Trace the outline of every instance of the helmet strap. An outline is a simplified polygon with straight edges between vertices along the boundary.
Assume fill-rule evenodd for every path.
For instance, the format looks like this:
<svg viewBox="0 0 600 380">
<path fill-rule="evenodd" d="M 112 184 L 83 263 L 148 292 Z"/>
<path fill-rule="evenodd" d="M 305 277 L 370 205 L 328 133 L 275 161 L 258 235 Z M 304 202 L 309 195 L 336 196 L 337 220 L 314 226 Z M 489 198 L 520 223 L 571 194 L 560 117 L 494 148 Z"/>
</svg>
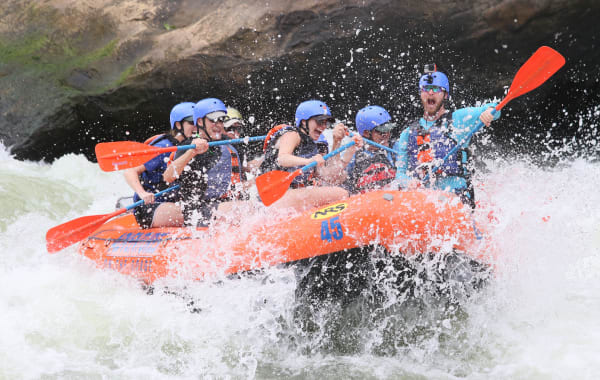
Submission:
<svg viewBox="0 0 600 380">
<path fill-rule="evenodd" d="M 197 130 L 199 135 L 199 131 L 201 128 L 204 132 L 210 143 L 211 142 L 213 141 L 207 130 L 205 126 L 205 121 L 206 117 L 203 117 L 202 120 L 202 126 L 198 126 L 197 124 Z"/>
</svg>

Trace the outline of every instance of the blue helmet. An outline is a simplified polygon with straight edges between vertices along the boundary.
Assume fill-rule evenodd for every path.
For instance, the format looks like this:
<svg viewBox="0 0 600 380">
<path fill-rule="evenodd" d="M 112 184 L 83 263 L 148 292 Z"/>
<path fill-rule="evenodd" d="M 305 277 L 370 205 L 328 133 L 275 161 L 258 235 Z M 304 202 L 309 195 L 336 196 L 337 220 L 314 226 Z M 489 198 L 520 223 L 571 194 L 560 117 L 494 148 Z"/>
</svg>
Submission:
<svg viewBox="0 0 600 380">
<path fill-rule="evenodd" d="M 365 107 L 359 110 L 356 115 L 356 126 L 359 133 L 361 136 L 365 131 L 369 131 L 385 123 L 389 122 L 391 118 L 388 112 L 384 108 L 379 106 L 374 105 Z"/>
<path fill-rule="evenodd" d="M 436 85 L 441 87 L 445 89 L 446 93 L 450 94 L 449 81 L 446 75 L 442 72 L 434 71 L 435 72 L 427 73 L 422 75 L 419 81 L 419 89 L 427 85 Z"/>
<path fill-rule="evenodd" d="M 220 100 L 215 98 L 208 98 L 198 101 L 195 105 L 193 110 L 194 124 L 200 118 L 204 118 L 208 114 L 217 111 L 221 111 L 227 114 L 227 108 L 224 103 Z"/>
<path fill-rule="evenodd" d="M 170 115 L 170 121 L 171 129 L 174 129 L 175 123 L 180 122 L 188 117 L 192 118 L 194 113 L 194 103 L 190 102 L 184 102 L 178 104 L 172 108 Z M 191 122 L 193 123 L 193 119 Z"/>
<path fill-rule="evenodd" d="M 329 108 L 324 102 L 317 100 L 309 100 L 303 102 L 297 107 L 295 115 L 295 123 L 296 127 L 300 126 L 302 120 L 307 120 L 314 116 L 321 115 L 332 116 Z"/>
</svg>

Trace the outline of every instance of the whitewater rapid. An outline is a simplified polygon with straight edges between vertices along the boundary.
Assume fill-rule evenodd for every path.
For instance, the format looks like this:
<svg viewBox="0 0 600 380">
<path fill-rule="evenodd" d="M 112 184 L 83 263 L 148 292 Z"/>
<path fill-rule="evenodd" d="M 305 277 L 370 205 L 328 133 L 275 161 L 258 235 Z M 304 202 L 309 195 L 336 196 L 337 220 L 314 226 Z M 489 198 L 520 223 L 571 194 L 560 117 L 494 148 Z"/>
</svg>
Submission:
<svg viewBox="0 0 600 380">
<path fill-rule="evenodd" d="M 256 276 L 205 283 L 158 283 L 151 295 L 132 278 L 98 269 L 71 247 L 51 256 L 46 250 L 44 236 L 49 228 L 80 216 L 112 212 L 117 198 L 130 193 L 120 173 L 104 173 L 80 155 L 67 155 L 50 164 L 15 161 L 0 144 L 0 333 L 0 378 L 13 379 L 59 378 L 249 378 L 406 379 L 423 378 L 446 379 L 595 379 L 600 370 L 600 207 L 600 164 L 580 160 L 562 164 L 552 169 L 542 169 L 523 161 L 487 162 L 488 172 L 477 175 L 478 197 L 492 213 L 494 222 L 493 239 L 499 252 L 496 274 L 488 287 L 467 301 L 461 317 L 432 323 L 432 331 L 387 356 L 374 349 L 384 333 L 376 328 L 365 330 L 357 351 L 325 349 L 293 325 L 295 279 L 292 269 L 274 268 Z"/>
</svg>

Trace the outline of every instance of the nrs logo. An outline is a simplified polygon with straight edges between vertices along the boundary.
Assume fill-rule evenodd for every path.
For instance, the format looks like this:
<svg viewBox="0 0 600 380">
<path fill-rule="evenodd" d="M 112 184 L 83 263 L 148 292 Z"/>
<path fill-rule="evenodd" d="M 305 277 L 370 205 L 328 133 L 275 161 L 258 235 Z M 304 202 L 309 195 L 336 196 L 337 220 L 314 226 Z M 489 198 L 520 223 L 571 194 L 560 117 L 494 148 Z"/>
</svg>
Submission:
<svg viewBox="0 0 600 380">
<path fill-rule="evenodd" d="M 313 219 L 317 220 L 329 218 L 340 213 L 347 208 L 347 204 L 345 203 L 339 203 L 334 205 L 328 206 L 315 212 L 311 215 L 311 219 Z"/>
</svg>

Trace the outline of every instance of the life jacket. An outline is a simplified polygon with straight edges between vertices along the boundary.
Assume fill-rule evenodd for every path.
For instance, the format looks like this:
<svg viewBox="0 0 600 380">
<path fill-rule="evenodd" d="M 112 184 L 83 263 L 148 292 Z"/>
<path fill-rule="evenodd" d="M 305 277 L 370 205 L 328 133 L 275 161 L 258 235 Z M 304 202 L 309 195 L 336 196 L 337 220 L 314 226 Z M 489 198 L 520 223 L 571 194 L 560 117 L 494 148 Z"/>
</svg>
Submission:
<svg viewBox="0 0 600 380">
<path fill-rule="evenodd" d="M 409 125 L 409 135 L 407 148 L 408 156 L 408 169 L 411 174 L 417 178 L 422 177 L 419 169 L 429 166 L 435 166 L 439 169 L 434 173 L 429 174 L 433 176 L 455 176 L 464 178 L 470 184 L 470 172 L 467 167 L 470 156 L 468 149 L 463 148 L 459 148 L 444 161 L 445 156 L 459 143 L 451 136 L 452 128 L 452 121 L 447 119 L 452 116 L 449 111 L 443 115 L 427 130 L 422 127 L 418 120 Z"/>
<path fill-rule="evenodd" d="M 241 171 L 237 150 L 232 145 L 222 145 L 217 148 L 221 150 L 219 159 L 206 172 L 206 177 L 209 182 L 202 199 L 206 200 L 227 199 L 232 195 L 231 191 L 235 184 L 241 183 L 241 179 L 240 175 Z"/>
<path fill-rule="evenodd" d="M 289 125 L 285 124 L 280 124 L 276 126 L 272 128 L 271 128 L 267 134 L 263 144 L 263 153 L 266 154 L 267 149 L 269 146 L 275 134 L 276 134 L 282 130 L 282 129 L 291 130 L 293 129 L 293 127 Z"/>
<path fill-rule="evenodd" d="M 279 150 L 276 146 L 277 140 L 284 134 L 288 132 L 296 132 L 300 135 L 301 141 L 299 145 L 293 150 L 293 155 L 305 158 L 310 158 L 318 154 L 328 153 L 328 146 L 326 142 L 316 142 L 308 135 L 302 132 L 296 127 L 283 124 L 276 126 L 269 131 L 263 145 L 263 150 L 265 157 L 260 166 L 260 173 L 262 174 L 274 170 L 293 172 L 303 166 L 289 167 L 284 167 L 279 165 L 277 161 Z M 307 171 L 295 177 L 290 186 L 292 188 L 302 187 L 316 184 L 314 177 L 316 168 L 314 167 Z"/>
<path fill-rule="evenodd" d="M 140 176 L 140 183 L 145 190 L 149 192 L 155 193 L 166 188 L 166 184 L 162 181 L 162 176 L 168 165 L 170 164 L 171 160 L 166 162 L 162 161 L 156 169 L 151 171 L 147 170 L 143 171 Z M 169 134 L 158 134 L 147 139 L 144 143 L 151 146 L 154 146 L 163 141 L 168 140 L 168 144 L 161 144 L 164 147 L 177 145 L 178 141 L 174 137 Z M 134 195 L 134 201 L 138 201 L 140 199 L 136 192 Z M 157 203 L 161 201 L 161 199 L 156 199 Z M 157 160 L 161 158 L 153 158 Z"/>
<path fill-rule="evenodd" d="M 231 199 L 240 198 L 241 192 L 236 190 L 234 186 L 241 182 L 240 173 L 239 157 L 236 149 L 230 145 L 221 145 L 214 147 L 210 147 L 208 151 L 192 158 L 188 164 L 190 168 L 182 172 L 177 180 L 181 186 L 177 199 L 183 203 L 183 212 L 187 223 L 191 222 L 193 213 L 201 213 L 200 225 L 207 225 L 219 203 Z M 192 141 L 188 139 L 182 143 L 187 144 Z M 180 157 L 181 152 L 175 157 Z"/>
<path fill-rule="evenodd" d="M 230 187 L 226 194 L 221 198 L 232 199 L 241 198 L 242 196 L 240 191 L 242 180 L 242 167 L 240 162 L 240 158 L 237 149 L 229 145 L 225 145 L 229 152 L 231 157 L 231 178 Z"/>
<path fill-rule="evenodd" d="M 354 157 L 354 164 L 348 179 L 348 186 L 352 193 L 363 193 L 367 191 L 380 188 L 390 183 L 395 177 L 396 172 L 395 168 L 389 160 L 386 154 L 382 151 L 370 152 L 362 149 L 357 151 Z"/>
<path fill-rule="evenodd" d="M 166 134 L 156 134 L 158 135 L 154 135 L 145 140 L 143 143 L 147 145 L 153 145 L 159 141 L 160 140 L 164 140 L 162 139 L 166 138 Z"/>
<path fill-rule="evenodd" d="M 179 141 L 169 134 L 158 134 L 149 138 L 144 141 L 144 144 L 150 145 L 154 145 L 161 141 L 165 139 L 167 139 L 171 142 L 172 146 L 178 145 Z M 174 158 L 176 151 L 170 153 L 166 162 L 167 166 L 171 164 L 174 159 Z"/>
</svg>

